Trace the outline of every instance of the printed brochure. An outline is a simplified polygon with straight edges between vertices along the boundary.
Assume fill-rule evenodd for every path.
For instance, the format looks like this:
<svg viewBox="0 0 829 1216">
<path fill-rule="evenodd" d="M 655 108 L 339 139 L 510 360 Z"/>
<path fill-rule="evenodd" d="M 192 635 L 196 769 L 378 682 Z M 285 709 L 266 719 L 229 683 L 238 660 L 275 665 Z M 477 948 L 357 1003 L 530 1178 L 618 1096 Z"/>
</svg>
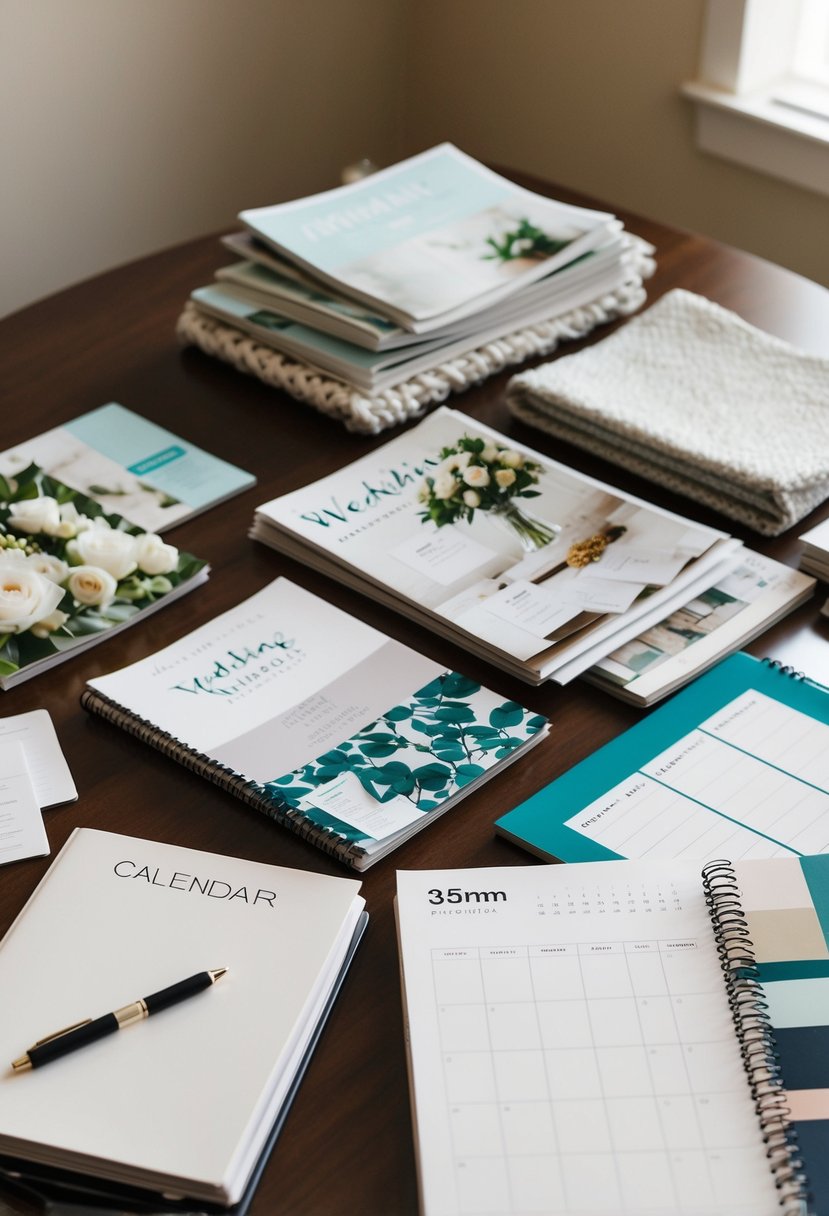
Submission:
<svg viewBox="0 0 829 1216">
<path fill-rule="evenodd" d="M 252 536 L 390 605 L 529 682 L 569 680 L 718 581 L 736 562 L 742 546 L 723 533 L 660 509 L 539 455 L 456 411 L 442 408 L 411 430 L 326 478 L 266 503 L 256 511 Z"/>
</svg>

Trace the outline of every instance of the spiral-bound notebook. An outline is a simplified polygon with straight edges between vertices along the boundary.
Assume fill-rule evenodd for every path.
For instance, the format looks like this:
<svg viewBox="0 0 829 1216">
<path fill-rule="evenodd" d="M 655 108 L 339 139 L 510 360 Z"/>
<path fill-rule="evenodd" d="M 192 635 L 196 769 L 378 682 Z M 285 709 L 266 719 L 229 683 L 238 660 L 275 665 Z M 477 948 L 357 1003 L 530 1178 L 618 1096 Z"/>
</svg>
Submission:
<svg viewBox="0 0 829 1216">
<path fill-rule="evenodd" d="M 496 832 L 547 860 L 583 861 L 650 857 L 704 859 L 724 855 L 737 859 L 829 853 L 829 689 L 786 667 L 739 652 L 723 661 L 640 722 L 578 764 L 496 822 Z"/>
<path fill-rule="evenodd" d="M 623 861 L 552 866 L 398 873 L 397 910 L 422 1213 L 426 1216 L 543 1213 L 556 1216 L 826 1216 L 829 1199 L 829 856 L 712 863 Z"/>
<path fill-rule="evenodd" d="M 120 671 L 91 681 L 82 696 L 82 704 L 273 818 L 355 869 L 362 870 L 423 828 L 544 736 L 548 720 L 423 656 L 284 579 L 278 579 L 252 597 L 168 647 Z"/>
</svg>

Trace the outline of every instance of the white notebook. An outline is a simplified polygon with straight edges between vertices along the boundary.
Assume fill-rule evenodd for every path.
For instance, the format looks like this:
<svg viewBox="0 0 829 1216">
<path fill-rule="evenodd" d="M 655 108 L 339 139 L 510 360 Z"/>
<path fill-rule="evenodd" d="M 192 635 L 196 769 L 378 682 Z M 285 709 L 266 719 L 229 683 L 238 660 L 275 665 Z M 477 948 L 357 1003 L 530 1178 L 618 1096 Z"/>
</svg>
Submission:
<svg viewBox="0 0 829 1216">
<path fill-rule="evenodd" d="M 15 997 L 0 1002 L 0 1060 L 10 1064 L 40 1038 L 87 1017 L 97 1017 L 204 970 L 227 967 L 227 973 L 211 989 L 55 1061 L 23 1073 L 0 1072 L 0 1153 L 166 1193 L 230 1205 L 239 1198 L 262 1150 L 346 957 L 364 906 L 358 882 L 287 869 L 89 829 L 76 829 L 0 945 L 0 990 Z"/>
</svg>

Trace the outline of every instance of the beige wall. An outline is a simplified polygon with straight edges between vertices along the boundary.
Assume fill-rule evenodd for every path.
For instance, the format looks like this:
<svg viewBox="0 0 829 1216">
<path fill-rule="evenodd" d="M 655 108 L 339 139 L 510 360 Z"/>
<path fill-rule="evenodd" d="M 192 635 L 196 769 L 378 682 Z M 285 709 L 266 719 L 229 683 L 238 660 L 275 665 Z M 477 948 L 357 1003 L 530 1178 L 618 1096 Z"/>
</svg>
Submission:
<svg viewBox="0 0 829 1216">
<path fill-rule="evenodd" d="M 678 95 L 679 84 L 696 76 L 705 0 L 414 0 L 408 60 L 412 73 L 409 83 L 412 145 L 425 146 L 447 137 L 476 157 L 529 171 L 678 226 L 701 232 L 783 264 L 829 286 L 829 198 L 698 152 L 694 144 L 692 104 Z"/>
<path fill-rule="evenodd" d="M 4 233 L 0 314 L 110 266 L 206 231 L 230 226 L 238 209 L 307 193 L 336 183 L 341 165 L 366 153 L 381 163 L 449 138 L 474 155 L 545 176 L 617 204 L 740 245 L 829 285 L 829 199 L 699 153 L 694 146 L 692 109 L 677 89 L 696 69 L 705 0 L 0 0 L 0 224 Z"/>
<path fill-rule="evenodd" d="M 383 0 L 0 0 L 0 228 L 3 234 L 0 315 L 67 284 L 156 249 L 211 230 L 230 227 L 238 210 L 337 185 L 340 167 L 370 151 L 385 161 L 396 159 L 399 122 L 396 110 L 403 8 Z"/>
</svg>

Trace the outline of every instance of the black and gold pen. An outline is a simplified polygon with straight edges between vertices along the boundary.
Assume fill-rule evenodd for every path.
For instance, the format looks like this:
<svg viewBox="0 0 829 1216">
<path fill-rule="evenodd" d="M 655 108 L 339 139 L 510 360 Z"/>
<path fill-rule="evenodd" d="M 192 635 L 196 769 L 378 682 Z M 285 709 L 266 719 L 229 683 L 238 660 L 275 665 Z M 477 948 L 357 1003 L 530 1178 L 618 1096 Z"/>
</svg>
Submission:
<svg viewBox="0 0 829 1216">
<path fill-rule="evenodd" d="M 180 1002 L 210 987 L 227 971 L 226 967 L 201 972 L 148 996 L 95 1019 L 88 1018 L 56 1032 L 37 1042 L 22 1056 L 11 1063 L 14 1071 L 22 1071 L 38 1067 Z"/>
</svg>

